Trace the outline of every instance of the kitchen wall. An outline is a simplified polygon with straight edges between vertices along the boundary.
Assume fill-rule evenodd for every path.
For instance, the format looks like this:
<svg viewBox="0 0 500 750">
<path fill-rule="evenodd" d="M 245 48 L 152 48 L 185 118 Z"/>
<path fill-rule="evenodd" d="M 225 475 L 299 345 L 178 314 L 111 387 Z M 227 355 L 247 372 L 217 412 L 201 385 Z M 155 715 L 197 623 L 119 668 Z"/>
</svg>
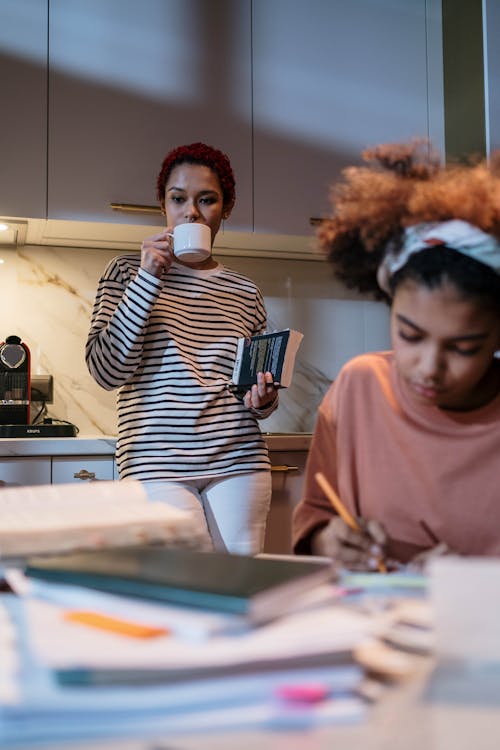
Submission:
<svg viewBox="0 0 500 750">
<path fill-rule="evenodd" d="M 98 279 L 107 262 L 118 252 L 110 250 L 25 246 L 17 249 L 1 249 L 0 280 L 0 341 L 13 334 L 18 334 L 31 350 L 33 374 L 53 374 L 55 388 L 54 403 L 49 406 L 49 416 L 77 424 L 81 434 L 116 434 L 115 393 L 108 393 L 95 384 L 86 370 L 84 348 Z M 342 364 L 357 353 L 388 347 L 388 311 L 385 305 L 352 296 L 333 281 L 330 268 L 326 262 L 315 260 L 290 260 L 242 257 L 220 257 L 221 262 L 252 277 L 262 289 L 267 304 L 269 328 L 293 327 L 304 333 L 292 386 L 281 394 L 281 403 L 278 411 L 262 423 L 263 430 L 271 432 L 311 432 L 318 404 Z"/>
</svg>

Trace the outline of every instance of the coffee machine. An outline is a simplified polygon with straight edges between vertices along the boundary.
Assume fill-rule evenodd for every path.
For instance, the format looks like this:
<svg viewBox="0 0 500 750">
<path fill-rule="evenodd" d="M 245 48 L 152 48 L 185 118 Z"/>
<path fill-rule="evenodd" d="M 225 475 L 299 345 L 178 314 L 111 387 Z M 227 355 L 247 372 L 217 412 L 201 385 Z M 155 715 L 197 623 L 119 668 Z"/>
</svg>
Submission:
<svg viewBox="0 0 500 750">
<path fill-rule="evenodd" d="M 10 335 L 0 345 L 0 425 L 30 425 L 30 352 L 28 346 L 24 344 L 19 336 Z"/>
</svg>

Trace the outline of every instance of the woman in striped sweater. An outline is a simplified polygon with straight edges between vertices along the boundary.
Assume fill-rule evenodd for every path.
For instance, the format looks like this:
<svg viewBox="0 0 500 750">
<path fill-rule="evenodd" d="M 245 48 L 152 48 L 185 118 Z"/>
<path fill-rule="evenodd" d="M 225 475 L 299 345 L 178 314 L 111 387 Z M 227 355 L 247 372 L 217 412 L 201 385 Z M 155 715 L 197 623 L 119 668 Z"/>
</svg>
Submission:
<svg viewBox="0 0 500 750">
<path fill-rule="evenodd" d="M 200 142 L 176 148 L 166 156 L 157 180 L 157 194 L 167 224 L 164 231 L 143 241 L 140 254 L 121 255 L 110 262 L 99 282 L 86 349 L 87 366 L 95 381 L 108 391 L 117 388 L 118 423 L 117 460 L 120 478 L 135 478 L 144 482 L 150 498 L 190 509 L 205 527 L 207 539 L 215 549 L 244 554 L 255 554 L 262 550 L 271 493 L 270 462 L 258 422 L 275 410 L 278 400 L 271 373 L 259 373 L 258 382 L 240 399 L 226 388 L 231 378 L 238 338 L 262 333 L 266 327 L 266 312 L 261 292 L 251 280 L 216 261 L 212 256 L 201 262 L 180 262 L 173 253 L 170 234 L 179 223 L 196 222 L 210 226 L 212 243 L 223 219 L 229 218 L 235 199 L 234 177 L 227 155 Z"/>
</svg>

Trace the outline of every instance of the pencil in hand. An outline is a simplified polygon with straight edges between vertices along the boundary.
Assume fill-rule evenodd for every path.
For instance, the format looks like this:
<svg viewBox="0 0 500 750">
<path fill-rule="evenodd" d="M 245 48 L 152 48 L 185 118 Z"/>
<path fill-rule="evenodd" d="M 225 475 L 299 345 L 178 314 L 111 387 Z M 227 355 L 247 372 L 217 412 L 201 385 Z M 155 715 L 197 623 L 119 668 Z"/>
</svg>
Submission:
<svg viewBox="0 0 500 750">
<path fill-rule="evenodd" d="M 320 471 L 315 474 L 315 479 L 336 512 L 351 530 L 361 534 L 364 533 L 356 519 L 343 504 L 338 495 L 326 478 Z M 383 559 L 379 558 L 378 561 L 378 571 L 382 573 L 388 572 Z"/>
</svg>

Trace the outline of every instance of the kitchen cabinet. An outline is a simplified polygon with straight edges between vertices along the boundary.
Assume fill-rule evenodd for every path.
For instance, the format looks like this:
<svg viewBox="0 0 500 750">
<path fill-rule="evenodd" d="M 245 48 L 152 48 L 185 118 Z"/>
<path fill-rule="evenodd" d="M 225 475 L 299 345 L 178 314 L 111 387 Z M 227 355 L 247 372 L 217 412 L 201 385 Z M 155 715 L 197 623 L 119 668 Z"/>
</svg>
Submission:
<svg viewBox="0 0 500 750">
<path fill-rule="evenodd" d="M 7 82 L 7 106 L 2 105 L 2 166 L 10 177 L 0 185 L 0 214 L 65 220 L 160 225 L 161 215 L 113 212 L 110 202 L 156 206 L 155 181 L 163 156 L 174 146 L 201 139 L 229 153 L 237 180 L 237 203 L 225 229 L 235 232 L 311 236 L 310 218 L 329 212 L 328 187 L 345 165 L 359 159 L 360 150 L 373 143 L 430 135 L 437 147 L 443 146 L 442 54 L 440 0 L 410 0 L 404 3 L 374 3 L 369 0 L 310 0 L 218 0 L 210 4 L 202 0 L 147 0 L 5 0 L 0 6 L 0 37 L 7 52 L 0 59 L 2 79 Z"/>
<path fill-rule="evenodd" d="M 70 483 L 82 481 L 97 480 L 110 480 L 117 479 L 117 473 L 113 457 L 91 456 L 72 457 L 52 457 L 29 457 L 6 459 L 0 459 L 0 482 L 9 485 L 30 485 Z"/>
<path fill-rule="evenodd" d="M 359 162 L 360 151 L 370 145 L 430 135 L 438 148 L 443 145 L 442 89 L 439 85 L 442 75 L 439 2 L 422 0 L 382 3 L 369 0 L 316 0 L 292 3 L 288 0 L 253 0 L 253 38 L 254 204 L 255 232 L 307 235 L 311 232 L 309 218 L 324 216 L 330 212 L 329 187 L 346 165 Z"/>
<path fill-rule="evenodd" d="M 270 450 L 272 481 L 272 495 L 270 511 L 267 522 L 264 552 L 278 554 L 288 554 L 292 552 L 291 539 L 291 526 L 293 510 L 301 498 L 304 479 L 304 473 L 307 456 L 307 450 Z"/>
<path fill-rule="evenodd" d="M 111 202 L 156 205 L 155 182 L 164 156 L 174 146 L 202 140 L 229 153 L 236 174 L 238 198 L 231 223 L 242 229 L 251 229 L 252 214 L 251 71 L 251 0 L 218 0 L 212 4 L 202 0 L 147 0 L 50 0 L 48 199 L 48 217 L 62 219 L 162 224 L 161 216 L 118 214 L 109 207 Z"/>
<path fill-rule="evenodd" d="M 71 483 L 94 480 L 118 480 L 118 475 L 114 458 L 115 450 L 115 438 L 102 436 L 93 438 L 69 438 L 41 439 L 37 438 L 17 439 L 0 439 L 0 481 L 8 485 L 27 485 Z"/>
<path fill-rule="evenodd" d="M 0 487 L 3 485 L 19 485 L 21 486 L 47 484 L 51 483 L 51 462 L 50 457 L 22 457 L 18 458 L 0 458 Z"/>
<path fill-rule="evenodd" d="M 1 169 L 0 192 L 0 215 L 5 217 L 14 216 L 44 217 L 46 212 L 47 148 L 47 58 L 48 36 L 47 32 L 48 16 L 46 0 L 3 0 L 0 4 L 0 45 L 1 115 L 0 160 Z"/>
<path fill-rule="evenodd" d="M 437 75 L 428 49 L 430 36 L 437 24 L 437 0 L 414 0 L 395 6 L 360 0 L 313 0 L 311 4 L 286 0 L 222 0 L 208 5 L 204 0 L 150 0 L 147 4 L 129 0 L 50 0 L 48 218 L 162 224 L 159 216 L 115 213 L 109 202 L 156 205 L 154 181 L 164 154 L 175 145 L 203 139 L 229 153 L 237 179 L 237 202 L 227 230 L 308 236 L 311 232 L 310 219 L 329 212 L 328 188 L 344 166 L 358 160 L 360 150 L 371 144 L 428 135 L 442 139 L 442 101 L 439 90 L 429 85 L 429 77 Z"/>
<path fill-rule="evenodd" d="M 483 0 L 483 11 L 486 22 L 483 32 L 485 39 L 483 46 L 485 52 L 487 73 L 484 77 L 486 105 L 486 143 L 488 155 L 492 152 L 500 149 L 500 49 L 497 41 L 498 31 L 500 27 L 500 4 L 495 0 Z"/>
</svg>

